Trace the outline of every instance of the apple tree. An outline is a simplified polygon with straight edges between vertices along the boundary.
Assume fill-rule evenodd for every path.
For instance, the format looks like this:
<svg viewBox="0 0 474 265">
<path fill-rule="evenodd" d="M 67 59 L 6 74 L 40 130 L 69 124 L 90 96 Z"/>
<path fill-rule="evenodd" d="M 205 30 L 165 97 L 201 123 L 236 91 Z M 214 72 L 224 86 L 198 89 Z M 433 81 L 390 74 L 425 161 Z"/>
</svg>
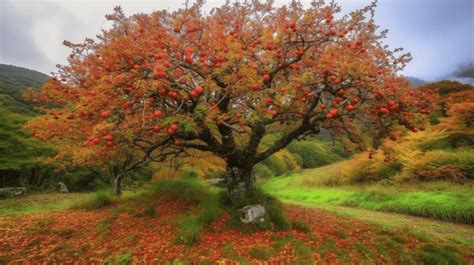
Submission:
<svg viewBox="0 0 474 265">
<path fill-rule="evenodd" d="M 130 170 L 154 160 L 163 160 L 171 156 L 183 154 L 192 149 L 212 153 L 226 162 L 229 197 L 233 200 L 252 194 L 255 186 L 252 167 L 293 142 L 326 131 L 348 149 L 377 148 L 385 137 L 397 137 L 398 131 L 406 128 L 415 132 L 432 108 L 430 95 L 409 87 L 407 81 L 397 74 L 411 59 L 410 54 L 402 54 L 400 49 L 390 50 L 383 42 L 387 31 L 380 31 L 374 22 L 375 3 L 344 16 L 338 14 L 342 8 L 333 2 L 315 1 L 305 8 L 298 0 L 281 7 L 274 7 L 271 1 L 264 2 L 257 0 L 227 3 L 207 13 L 204 12 L 204 1 L 198 0 L 193 4 L 185 4 L 183 8 L 172 12 L 166 10 L 128 16 L 118 6 L 108 18 L 114 25 L 97 36 L 97 40 L 89 39 L 79 44 L 64 41 L 72 49 L 68 65 L 60 66 L 57 74 L 40 92 L 30 96 L 38 101 L 50 102 L 44 114 L 29 125 L 36 135 L 45 140 L 56 141 L 67 154 L 76 157 L 74 161 L 91 165 L 99 163 L 116 168 L 117 180 L 125 177 Z M 262 146 L 262 139 L 273 133 L 279 137 L 269 145 Z"/>
</svg>

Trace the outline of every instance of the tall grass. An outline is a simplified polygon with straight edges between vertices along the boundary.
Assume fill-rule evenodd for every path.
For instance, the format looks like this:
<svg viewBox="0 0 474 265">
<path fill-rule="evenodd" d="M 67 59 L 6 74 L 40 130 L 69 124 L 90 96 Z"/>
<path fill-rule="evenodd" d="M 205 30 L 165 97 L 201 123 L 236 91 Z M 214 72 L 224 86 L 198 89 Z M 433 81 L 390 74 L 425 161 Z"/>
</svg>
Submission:
<svg viewBox="0 0 474 265">
<path fill-rule="evenodd" d="M 301 175 L 296 174 L 291 177 L 281 177 L 272 179 L 264 183 L 262 187 L 264 191 L 289 202 L 310 205 L 322 205 L 327 204 L 357 207 L 371 210 L 393 212 L 417 216 L 428 217 L 441 220 L 458 222 L 470 224 L 474 224 L 474 189 L 469 185 L 459 186 L 453 187 L 453 184 L 439 182 L 435 183 L 419 184 L 409 184 L 394 186 L 375 185 L 355 186 L 325 187 L 320 185 L 308 186 Z"/>
</svg>

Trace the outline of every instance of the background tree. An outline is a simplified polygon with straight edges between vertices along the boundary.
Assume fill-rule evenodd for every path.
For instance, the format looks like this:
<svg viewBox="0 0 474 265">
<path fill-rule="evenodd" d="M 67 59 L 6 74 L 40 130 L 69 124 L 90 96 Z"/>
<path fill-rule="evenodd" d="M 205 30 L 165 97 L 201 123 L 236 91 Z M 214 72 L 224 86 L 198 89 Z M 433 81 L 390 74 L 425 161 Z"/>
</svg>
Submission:
<svg viewBox="0 0 474 265">
<path fill-rule="evenodd" d="M 0 107 L 0 187 L 11 186 L 20 186 L 27 185 L 36 187 L 40 186 L 50 177 L 54 167 L 46 164 L 45 159 L 49 156 L 53 156 L 52 148 L 47 144 L 42 142 L 35 138 L 31 137 L 29 132 L 22 128 L 29 117 L 11 112 L 4 107 Z"/>
<path fill-rule="evenodd" d="M 61 66 L 56 76 L 33 98 L 54 103 L 56 107 L 44 110 L 46 114 L 29 125 L 37 137 L 69 146 L 64 151 L 86 159 L 74 159 L 75 163 L 93 164 L 111 160 L 123 152 L 143 163 L 193 149 L 212 153 L 226 161 L 228 189 L 231 201 L 253 193 L 255 180 L 251 173 L 252 167 L 295 140 L 326 131 L 334 138 L 342 142 L 347 149 L 356 148 L 378 147 L 384 137 L 393 137 L 401 126 L 417 132 L 418 125 L 431 110 L 430 97 L 408 87 L 408 82 L 396 75 L 412 57 L 408 54 L 397 55 L 401 49 L 390 50 L 381 42 L 388 31 L 378 31 L 373 20 L 375 4 L 336 19 L 340 7 L 334 3 L 313 2 L 306 10 L 298 0 L 279 8 L 272 7 L 272 2 L 251 1 L 240 3 L 227 3 L 205 15 L 202 11 L 204 1 L 199 0 L 194 4 L 170 13 L 166 10 L 126 17 L 120 7 L 106 17 L 114 22 L 113 27 L 98 34 L 98 42 L 88 38 L 80 45 L 65 41 L 65 45 L 72 48 L 68 66 Z M 261 146 L 262 139 L 274 132 L 282 132 L 270 145 Z"/>
</svg>

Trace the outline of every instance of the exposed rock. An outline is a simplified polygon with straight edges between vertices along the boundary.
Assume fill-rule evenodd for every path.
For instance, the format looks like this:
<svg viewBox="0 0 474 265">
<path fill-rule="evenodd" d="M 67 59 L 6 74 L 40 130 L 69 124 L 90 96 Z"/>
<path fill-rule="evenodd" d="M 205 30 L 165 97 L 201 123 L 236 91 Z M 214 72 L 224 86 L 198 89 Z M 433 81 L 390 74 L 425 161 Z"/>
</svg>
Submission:
<svg viewBox="0 0 474 265">
<path fill-rule="evenodd" d="M 5 188 L 1 188 L 0 191 L 0 198 L 6 198 L 18 196 L 22 195 L 26 193 L 26 188 L 24 187 L 7 187 Z"/>
<path fill-rule="evenodd" d="M 213 179 L 209 179 L 208 182 L 209 184 L 220 187 L 225 187 L 226 185 L 226 179 L 224 178 L 211 178 Z"/>
<path fill-rule="evenodd" d="M 263 222 L 266 213 L 265 208 L 261 205 L 248 205 L 239 210 L 241 212 L 241 216 L 240 220 L 244 223 L 248 223 Z"/>
<path fill-rule="evenodd" d="M 67 186 L 62 182 L 58 182 L 57 184 L 59 187 L 59 192 L 62 193 L 69 193 Z"/>
</svg>

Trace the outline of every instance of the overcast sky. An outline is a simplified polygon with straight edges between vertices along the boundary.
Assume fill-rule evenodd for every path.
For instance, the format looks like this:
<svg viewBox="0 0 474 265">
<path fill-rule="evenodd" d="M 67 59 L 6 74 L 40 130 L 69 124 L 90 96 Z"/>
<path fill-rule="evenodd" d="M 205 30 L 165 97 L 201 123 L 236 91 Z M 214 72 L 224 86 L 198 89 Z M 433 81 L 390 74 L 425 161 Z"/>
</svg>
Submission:
<svg viewBox="0 0 474 265">
<path fill-rule="evenodd" d="M 105 0 L 59 1 L 21 0 L 0 0 L 0 63 L 11 64 L 28 68 L 47 73 L 55 70 L 55 65 L 65 63 L 69 50 L 61 44 L 64 39 L 79 43 L 86 37 L 93 37 L 103 28 L 107 28 L 110 24 L 105 20 L 104 15 L 110 13 L 115 5 L 121 5 L 128 16 L 140 12 L 149 13 L 155 10 L 167 9 L 172 10 L 180 7 L 183 1 L 177 0 L 121 1 Z M 474 0 L 379 0 L 375 23 L 390 30 L 386 41 L 392 48 L 403 47 L 415 57 L 403 74 L 429 80 L 437 79 L 452 73 L 461 65 L 474 61 Z M 371 0 L 340 0 L 344 13 L 368 4 Z M 208 8 L 222 4 L 225 0 L 207 0 Z M 287 3 L 291 0 L 276 0 L 277 6 Z M 306 4 L 311 0 L 301 0 Z"/>
</svg>

